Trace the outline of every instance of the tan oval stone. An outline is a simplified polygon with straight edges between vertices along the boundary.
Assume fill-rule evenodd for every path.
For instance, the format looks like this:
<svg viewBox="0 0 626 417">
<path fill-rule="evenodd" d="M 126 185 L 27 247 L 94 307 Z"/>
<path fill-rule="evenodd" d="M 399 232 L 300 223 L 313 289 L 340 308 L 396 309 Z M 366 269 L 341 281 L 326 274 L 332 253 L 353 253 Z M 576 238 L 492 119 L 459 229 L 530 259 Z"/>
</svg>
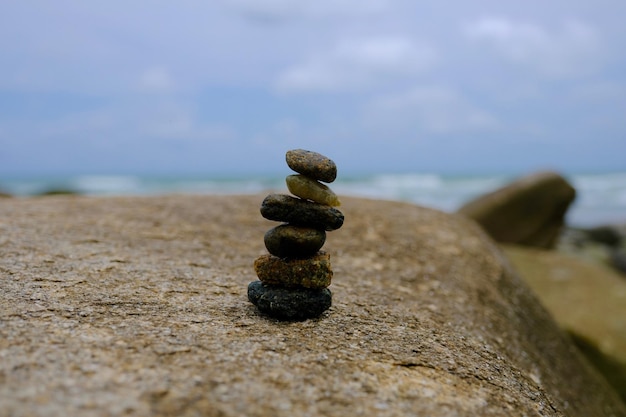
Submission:
<svg viewBox="0 0 626 417">
<path fill-rule="evenodd" d="M 339 206 L 340 202 L 336 194 L 327 186 L 311 178 L 301 175 L 295 174 L 286 177 L 286 183 L 288 188 L 291 193 L 301 198 L 313 201 L 322 204 L 330 206 Z"/>
</svg>

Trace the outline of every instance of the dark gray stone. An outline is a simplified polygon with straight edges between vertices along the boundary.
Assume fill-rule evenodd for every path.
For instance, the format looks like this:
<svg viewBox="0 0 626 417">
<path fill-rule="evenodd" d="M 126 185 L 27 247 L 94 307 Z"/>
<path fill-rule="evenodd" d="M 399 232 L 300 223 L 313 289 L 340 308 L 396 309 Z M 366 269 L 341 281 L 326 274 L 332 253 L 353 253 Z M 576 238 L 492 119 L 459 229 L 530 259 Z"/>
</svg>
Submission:
<svg viewBox="0 0 626 417">
<path fill-rule="evenodd" d="M 283 194 L 270 194 L 263 200 L 260 211 L 263 217 L 270 220 L 281 221 L 300 226 L 305 226 L 322 229 L 329 231 L 335 230 L 341 227 L 344 221 L 344 216 L 342 212 L 335 208 Z"/>
<path fill-rule="evenodd" d="M 270 253 L 278 257 L 304 258 L 312 256 L 319 251 L 324 244 L 326 239 L 326 233 L 324 230 L 287 224 L 283 224 L 269 230 L 264 237 L 265 246 Z"/>
<path fill-rule="evenodd" d="M 332 305 L 332 293 L 328 288 L 322 289 L 316 289 L 296 288 L 289 289 L 278 286 L 268 285 L 264 284 L 260 281 L 252 281 L 248 287 L 248 299 L 263 313 L 271 317 L 282 320 L 303 320 L 318 317 Z"/>
<path fill-rule="evenodd" d="M 599 226 L 594 228 L 586 229 L 585 232 L 590 240 L 596 242 L 612 247 L 616 247 L 620 245 L 622 241 L 622 237 L 619 231 L 615 227 L 609 226 Z"/>
<path fill-rule="evenodd" d="M 610 262 L 612 266 L 622 274 L 626 275 L 626 250 L 622 249 L 616 249 L 610 252 Z"/>
<path fill-rule="evenodd" d="M 314 179 L 329 183 L 335 181 L 337 174 L 337 169 L 335 163 L 330 159 L 318 153 L 301 149 L 297 149 L 295 150 L 291 150 L 286 153 L 286 162 L 291 169 L 299 173 Z"/>
</svg>

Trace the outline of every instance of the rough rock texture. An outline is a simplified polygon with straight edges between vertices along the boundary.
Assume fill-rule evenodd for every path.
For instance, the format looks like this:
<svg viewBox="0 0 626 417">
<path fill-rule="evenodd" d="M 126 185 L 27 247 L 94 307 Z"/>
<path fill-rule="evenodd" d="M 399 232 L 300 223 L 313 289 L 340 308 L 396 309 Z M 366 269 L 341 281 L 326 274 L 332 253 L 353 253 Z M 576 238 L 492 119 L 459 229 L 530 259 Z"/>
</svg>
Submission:
<svg viewBox="0 0 626 417">
<path fill-rule="evenodd" d="M 262 237 L 270 222 L 258 216 L 259 195 L 253 196 L 187 196 L 128 198 L 55 197 L 0 200 L 0 356 L 0 411 L 11 416 L 102 416 L 111 415 L 242 416 L 359 416 L 626 416 L 626 410 L 617 396 L 585 361 L 519 277 L 510 270 L 500 252 L 477 226 L 463 218 L 405 204 L 345 198 L 343 208 L 351 220 L 325 245 L 333 255 L 333 305 L 320 319 L 283 323 L 262 316 L 246 297 L 248 283 L 255 277 L 251 262 L 265 251 Z"/>
<path fill-rule="evenodd" d="M 489 235 L 499 242 L 546 248 L 554 247 L 564 223 L 564 216 L 576 193 L 574 188 L 559 174 L 551 172 L 539 172 L 524 177 L 512 182 L 506 186 L 471 201 L 461 207 L 457 212 L 477 221 Z"/>
<path fill-rule="evenodd" d="M 508 245 L 503 248 L 514 266 L 537 294 L 562 327 L 572 334 L 579 346 L 626 401 L 626 280 L 609 267 L 579 260 L 569 256 L 550 251 Z"/>
<path fill-rule="evenodd" d="M 285 259 L 269 254 L 263 255 L 257 258 L 254 263 L 255 272 L 260 281 L 270 284 L 278 284 L 287 287 L 302 286 L 302 287 L 319 289 L 328 287 L 331 282 L 333 274 L 329 254 L 323 251 L 320 251 L 310 258 L 302 259 Z"/>
</svg>

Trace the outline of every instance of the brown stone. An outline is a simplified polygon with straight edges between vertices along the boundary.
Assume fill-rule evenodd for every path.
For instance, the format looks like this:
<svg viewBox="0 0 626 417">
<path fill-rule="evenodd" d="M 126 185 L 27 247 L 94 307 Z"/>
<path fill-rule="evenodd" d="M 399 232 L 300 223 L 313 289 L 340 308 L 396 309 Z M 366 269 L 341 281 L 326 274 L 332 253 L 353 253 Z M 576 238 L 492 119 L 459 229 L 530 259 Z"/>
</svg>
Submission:
<svg viewBox="0 0 626 417">
<path fill-rule="evenodd" d="M 301 227 L 288 224 L 284 224 L 268 230 L 264 236 L 264 242 L 267 249 L 271 254 L 280 257 L 286 257 L 305 258 L 313 255 L 319 251 L 325 243 L 326 237 L 326 233 L 324 230 L 307 227 Z"/>
<path fill-rule="evenodd" d="M 297 149 L 295 150 L 291 150 L 286 153 L 286 162 L 291 169 L 299 173 L 314 179 L 329 183 L 335 181 L 337 174 L 337 168 L 334 162 L 329 158 L 318 153 L 301 149 Z"/>
<path fill-rule="evenodd" d="M 499 189 L 475 199 L 461 207 L 458 212 L 478 222 L 489 235 L 497 241 L 503 243 L 513 243 L 544 248 L 553 248 L 564 223 L 564 216 L 576 193 L 574 188 L 559 174 L 551 172 L 539 172 L 519 179 Z"/>
<path fill-rule="evenodd" d="M 587 417 L 626 416 L 625 406 L 589 365 L 516 273 L 509 268 L 500 251 L 475 224 L 463 218 L 407 204 L 343 197 L 342 206 L 350 220 L 326 245 L 333 256 L 333 306 L 318 319 L 285 323 L 263 316 L 247 297 L 247 286 L 255 278 L 250 261 L 266 251 L 261 238 L 269 225 L 258 213 L 259 195 L 247 196 L 69 197 L 0 199 L 0 414 L 20 416 L 313 416 L 508 416 Z"/>
<path fill-rule="evenodd" d="M 326 288 L 330 285 L 333 274 L 330 262 L 330 254 L 321 251 L 309 258 L 303 259 L 285 259 L 270 255 L 263 255 L 257 258 L 254 263 L 254 269 L 260 281 L 267 284 L 276 284 L 288 287 L 302 287 L 316 289 Z"/>
</svg>

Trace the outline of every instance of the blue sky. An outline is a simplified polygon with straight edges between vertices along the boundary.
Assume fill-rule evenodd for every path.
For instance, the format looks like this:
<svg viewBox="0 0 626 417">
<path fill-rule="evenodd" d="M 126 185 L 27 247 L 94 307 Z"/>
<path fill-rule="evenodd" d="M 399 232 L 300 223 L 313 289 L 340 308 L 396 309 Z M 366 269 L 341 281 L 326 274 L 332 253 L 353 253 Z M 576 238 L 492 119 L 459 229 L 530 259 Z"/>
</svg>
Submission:
<svg viewBox="0 0 626 417">
<path fill-rule="evenodd" d="M 102 2 L 25 0 L 0 4 L 0 175 L 80 173 L 241 174 L 284 170 L 284 151 L 294 148 L 312 149 L 332 157 L 343 172 L 523 172 L 545 168 L 571 171 L 626 170 L 626 3 L 622 0 L 476 1 L 418 2 L 411 0 L 212 0 L 135 0 Z"/>
</svg>

